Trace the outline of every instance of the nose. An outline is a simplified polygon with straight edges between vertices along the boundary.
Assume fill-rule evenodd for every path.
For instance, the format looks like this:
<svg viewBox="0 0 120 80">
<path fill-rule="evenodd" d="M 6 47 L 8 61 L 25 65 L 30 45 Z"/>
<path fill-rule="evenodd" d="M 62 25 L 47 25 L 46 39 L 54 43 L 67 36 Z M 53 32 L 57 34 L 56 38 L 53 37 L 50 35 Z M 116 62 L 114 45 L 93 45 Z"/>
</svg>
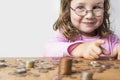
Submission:
<svg viewBox="0 0 120 80">
<path fill-rule="evenodd" d="M 93 11 L 91 10 L 87 10 L 86 13 L 85 17 L 89 19 L 93 18 L 94 16 Z"/>
</svg>

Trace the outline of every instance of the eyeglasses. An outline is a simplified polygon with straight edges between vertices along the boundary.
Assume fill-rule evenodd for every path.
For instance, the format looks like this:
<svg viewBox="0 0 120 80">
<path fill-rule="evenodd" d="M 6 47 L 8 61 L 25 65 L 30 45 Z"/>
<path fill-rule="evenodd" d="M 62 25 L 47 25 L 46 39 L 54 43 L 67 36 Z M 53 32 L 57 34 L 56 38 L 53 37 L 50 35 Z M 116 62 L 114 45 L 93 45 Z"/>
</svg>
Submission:
<svg viewBox="0 0 120 80">
<path fill-rule="evenodd" d="M 103 15 L 104 9 L 102 8 L 98 8 L 90 10 L 86 10 L 85 8 L 82 9 L 78 8 L 74 9 L 71 7 L 70 7 L 75 13 L 76 14 L 79 16 L 85 16 L 88 12 L 92 11 L 93 14 L 97 17 Z"/>
</svg>

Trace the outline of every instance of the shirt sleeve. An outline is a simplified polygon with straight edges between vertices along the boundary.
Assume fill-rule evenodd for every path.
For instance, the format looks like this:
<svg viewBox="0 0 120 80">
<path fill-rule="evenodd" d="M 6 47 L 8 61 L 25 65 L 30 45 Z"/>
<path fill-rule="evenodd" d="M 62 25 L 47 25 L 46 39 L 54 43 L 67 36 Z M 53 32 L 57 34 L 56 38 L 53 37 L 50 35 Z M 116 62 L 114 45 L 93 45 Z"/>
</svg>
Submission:
<svg viewBox="0 0 120 80">
<path fill-rule="evenodd" d="M 73 44 L 78 42 L 71 42 L 66 38 L 59 32 L 57 30 L 57 34 L 56 32 L 55 36 L 52 37 L 45 46 L 44 49 L 44 51 L 43 55 L 46 57 L 57 57 L 70 56 L 70 55 L 68 51 L 68 47 Z"/>
<path fill-rule="evenodd" d="M 119 44 L 120 44 L 120 40 L 118 36 L 114 34 L 112 34 L 110 35 L 111 47 L 111 51 L 113 51 L 114 47 Z"/>
</svg>

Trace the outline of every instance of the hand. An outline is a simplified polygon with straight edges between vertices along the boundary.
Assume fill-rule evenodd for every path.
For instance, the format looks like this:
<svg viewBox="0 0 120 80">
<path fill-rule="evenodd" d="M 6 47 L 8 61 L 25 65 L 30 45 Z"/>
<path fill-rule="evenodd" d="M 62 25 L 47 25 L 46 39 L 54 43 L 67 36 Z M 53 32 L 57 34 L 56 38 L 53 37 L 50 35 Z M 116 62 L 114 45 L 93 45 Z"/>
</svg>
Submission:
<svg viewBox="0 0 120 80">
<path fill-rule="evenodd" d="M 118 44 L 118 46 L 117 44 L 113 50 L 112 55 L 112 57 L 117 57 L 118 60 L 120 60 L 120 44 Z"/>
<path fill-rule="evenodd" d="M 98 40 L 93 41 L 80 44 L 71 52 L 72 55 L 78 57 L 83 57 L 87 59 L 95 59 L 99 58 L 100 54 L 102 54 L 103 53 L 109 55 L 107 54 L 111 54 L 103 48 L 100 46 L 105 43 L 105 41 L 101 39 L 100 39 Z"/>
</svg>

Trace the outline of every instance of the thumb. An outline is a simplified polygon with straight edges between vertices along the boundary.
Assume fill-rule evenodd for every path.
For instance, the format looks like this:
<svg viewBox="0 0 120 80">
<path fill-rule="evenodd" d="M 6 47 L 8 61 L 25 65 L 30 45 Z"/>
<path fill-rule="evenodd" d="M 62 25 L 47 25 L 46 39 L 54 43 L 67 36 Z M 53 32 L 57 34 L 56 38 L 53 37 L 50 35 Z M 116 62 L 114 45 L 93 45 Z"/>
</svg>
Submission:
<svg viewBox="0 0 120 80">
<path fill-rule="evenodd" d="M 103 54 L 107 55 L 111 55 L 109 54 L 111 53 L 102 47 L 100 47 L 103 53 Z"/>
<path fill-rule="evenodd" d="M 95 43 L 96 46 L 100 46 L 105 43 L 105 40 L 99 39 L 100 40 L 96 40 Z"/>
<path fill-rule="evenodd" d="M 120 44 L 117 45 L 113 48 L 112 57 L 118 57 L 116 58 L 120 60 Z"/>
<path fill-rule="evenodd" d="M 112 55 L 112 57 L 116 57 L 118 54 L 118 53 L 116 46 L 113 50 Z"/>
<path fill-rule="evenodd" d="M 117 59 L 120 60 L 120 53 L 118 53 L 118 55 Z"/>
<path fill-rule="evenodd" d="M 117 59 L 120 60 L 120 46 L 119 44 L 117 51 Z"/>
</svg>

